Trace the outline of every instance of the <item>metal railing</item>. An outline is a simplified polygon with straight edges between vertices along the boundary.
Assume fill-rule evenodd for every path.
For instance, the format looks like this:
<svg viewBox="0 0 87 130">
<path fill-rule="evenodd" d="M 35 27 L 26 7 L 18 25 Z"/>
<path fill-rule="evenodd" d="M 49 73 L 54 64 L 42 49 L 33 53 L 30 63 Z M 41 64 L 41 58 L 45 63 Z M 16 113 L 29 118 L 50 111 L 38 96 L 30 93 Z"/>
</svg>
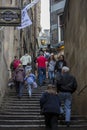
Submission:
<svg viewBox="0 0 87 130">
<path fill-rule="evenodd" d="M 86 85 L 82 88 L 81 89 L 78 93 L 77 95 L 79 96 L 87 87 L 87 85 Z"/>
</svg>

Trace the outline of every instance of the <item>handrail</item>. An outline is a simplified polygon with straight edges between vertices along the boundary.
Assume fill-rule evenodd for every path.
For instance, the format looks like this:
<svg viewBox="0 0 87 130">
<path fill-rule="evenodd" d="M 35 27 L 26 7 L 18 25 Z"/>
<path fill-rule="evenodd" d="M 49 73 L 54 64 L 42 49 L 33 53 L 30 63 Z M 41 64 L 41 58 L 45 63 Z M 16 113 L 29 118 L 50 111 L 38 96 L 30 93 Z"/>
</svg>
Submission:
<svg viewBox="0 0 87 130">
<path fill-rule="evenodd" d="M 87 86 L 86 84 L 78 93 L 79 96 Z"/>
</svg>

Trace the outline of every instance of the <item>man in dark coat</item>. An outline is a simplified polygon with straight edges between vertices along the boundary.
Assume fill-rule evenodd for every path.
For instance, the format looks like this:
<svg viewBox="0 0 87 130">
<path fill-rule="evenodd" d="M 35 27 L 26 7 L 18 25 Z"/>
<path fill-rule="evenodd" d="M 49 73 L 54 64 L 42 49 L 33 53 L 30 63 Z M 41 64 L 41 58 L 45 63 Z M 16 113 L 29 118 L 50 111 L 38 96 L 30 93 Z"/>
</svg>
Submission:
<svg viewBox="0 0 87 130">
<path fill-rule="evenodd" d="M 61 106 L 61 113 L 63 114 L 65 110 L 65 123 L 68 127 L 70 123 L 71 113 L 72 98 L 72 93 L 74 93 L 77 88 L 77 82 L 74 76 L 72 76 L 69 72 L 70 69 L 66 66 L 65 65 L 62 69 L 62 73 L 58 79 L 56 83 L 57 91 L 59 92 L 59 96 L 61 103 L 65 104 L 64 105 L 64 109 L 63 110 Z"/>
</svg>

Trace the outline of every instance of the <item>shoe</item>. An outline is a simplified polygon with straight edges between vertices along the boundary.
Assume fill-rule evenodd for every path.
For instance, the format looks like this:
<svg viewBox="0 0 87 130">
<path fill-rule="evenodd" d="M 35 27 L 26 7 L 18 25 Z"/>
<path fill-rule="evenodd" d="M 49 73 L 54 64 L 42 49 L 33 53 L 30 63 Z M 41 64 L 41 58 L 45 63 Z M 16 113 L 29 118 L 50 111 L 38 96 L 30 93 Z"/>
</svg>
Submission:
<svg viewBox="0 0 87 130">
<path fill-rule="evenodd" d="M 38 87 L 42 87 L 42 85 L 40 84 L 38 84 Z"/>
<path fill-rule="evenodd" d="M 62 125 L 66 125 L 68 128 L 70 126 L 70 122 L 69 121 L 65 121 L 61 120 L 60 123 Z"/>
<path fill-rule="evenodd" d="M 29 98 L 31 98 L 31 96 L 33 95 L 29 94 Z"/>
<path fill-rule="evenodd" d="M 61 124 L 59 125 L 65 125 L 65 121 L 61 120 L 59 123 Z"/>
<path fill-rule="evenodd" d="M 70 125 L 70 121 L 66 121 L 65 123 L 68 128 Z"/>
<path fill-rule="evenodd" d="M 65 116 L 63 112 L 62 114 L 59 115 L 59 119 L 61 119 L 65 120 Z"/>
<path fill-rule="evenodd" d="M 18 99 L 21 99 L 21 96 L 18 96 Z"/>
</svg>

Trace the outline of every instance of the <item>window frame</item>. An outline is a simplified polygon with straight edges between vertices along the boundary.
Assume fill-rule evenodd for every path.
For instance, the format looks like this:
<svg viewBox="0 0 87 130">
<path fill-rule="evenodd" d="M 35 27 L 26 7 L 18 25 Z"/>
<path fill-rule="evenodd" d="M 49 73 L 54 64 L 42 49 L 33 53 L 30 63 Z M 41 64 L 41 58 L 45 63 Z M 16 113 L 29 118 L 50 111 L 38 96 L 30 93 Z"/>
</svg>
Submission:
<svg viewBox="0 0 87 130">
<path fill-rule="evenodd" d="M 60 18 L 61 14 L 63 17 L 63 13 L 59 14 L 58 15 L 58 42 L 64 41 L 64 36 L 63 37 L 63 41 L 62 38 L 62 32 L 61 34 L 62 30 L 61 32 L 63 25 L 64 27 L 63 22 L 61 25 L 60 20 L 61 22 Z M 64 30 L 63 33 L 64 34 Z"/>
</svg>

